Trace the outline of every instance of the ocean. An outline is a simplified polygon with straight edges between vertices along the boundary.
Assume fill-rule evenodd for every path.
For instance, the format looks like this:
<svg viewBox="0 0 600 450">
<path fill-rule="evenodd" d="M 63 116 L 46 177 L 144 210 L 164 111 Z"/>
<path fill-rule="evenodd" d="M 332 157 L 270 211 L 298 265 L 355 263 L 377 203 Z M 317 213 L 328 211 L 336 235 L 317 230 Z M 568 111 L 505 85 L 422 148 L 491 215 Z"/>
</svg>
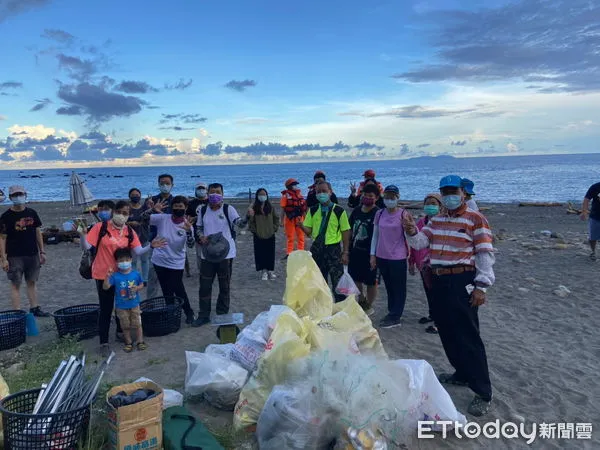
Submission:
<svg viewBox="0 0 600 450">
<path fill-rule="evenodd" d="M 226 197 L 247 197 L 249 189 L 266 188 L 272 197 L 279 196 L 285 180 L 291 177 L 298 179 L 304 192 L 311 183 L 315 170 L 324 170 L 338 197 L 348 197 L 350 182 L 361 182 L 363 170 L 370 168 L 376 171 L 378 180 L 383 184 L 397 184 L 403 199 L 417 200 L 436 190 L 441 177 L 448 174 L 457 174 L 475 181 L 476 200 L 486 202 L 509 203 L 520 201 L 580 201 L 590 185 L 600 181 L 600 154 L 563 155 L 457 158 L 443 156 L 402 160 L 376 161 L 356 161 L 308 163 L 205 166 L 97 168 L 77 169 L 95 198 L 125 198 L 131 186 L 139 188 L 144 196 L 157 193 L 157 176 L 162 173 L 172 174 L 175 180 L 173 193 L 192 196 L 196 182 L 219 182 L 224 185 Z M 6 192 L 9 185 L 22 183 L 29 192 L 29 201 L 51 201 L 68 200 L 70 169 L 0 170 L 0 187 Z"/>
</svg>

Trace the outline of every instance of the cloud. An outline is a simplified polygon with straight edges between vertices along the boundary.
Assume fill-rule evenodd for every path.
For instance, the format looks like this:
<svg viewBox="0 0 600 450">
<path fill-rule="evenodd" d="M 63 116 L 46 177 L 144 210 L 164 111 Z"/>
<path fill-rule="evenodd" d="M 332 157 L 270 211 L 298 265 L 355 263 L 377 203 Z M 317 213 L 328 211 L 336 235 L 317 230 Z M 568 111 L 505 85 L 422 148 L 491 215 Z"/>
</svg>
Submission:
<svg viewBox="0 0 600 450">
<path fill-rule="evenodd" d="M 18 135 L 27 136 L 36 139 L 43 139 L 49 135 L 53 135 L 57 132 L 54 128 L 46 127 L 42 125 L 28 126 L 22 126 L 17 124 L 8 128 L 8 131 L 14 136 L 20 136 Z"/>
<path fill-rule="evenodd" d="M 232 80 L 225 84 L 224 87 L 228 88 L 235 91 L 242 92 L 246 90 L 246 89 L 250 87 L 254 87 L 258 84 L 255 80 L 251 80 L 248 79 L 241 81 L 236 80 Z"/>
<path fill-rule="evenodd" d="M 426 143 L 422 144 L 417 145 L 417 148 L 426 148 L 430 146 L 432 144 Z"/>
<path fill-rule="evenodd" d="M 87 133 L 80 136 L 78 137 L 81 139 L 96 140 L 100 140 L 105 141 L 107 137 L 108 136 L 100 132 L 94 131 L 92 131 Z"/>
<path fill-rule="evenodd" d="M 73 35 L 63 30 L 57 29 L 45 29 L 41 37 L 51 40 L 55 41 L 62 44 L 70 44 L 74 42 L 75 38 Z"/>
<path fill-rule="evenodd" d="M 0 121 L 8 119 L 7 118 L 7 117 L 3 115 L 0 115 Z"/>
<path fill-rule="evenodd" d="M 192 85 L 193 81 L 194 80 L 190 79 L 187 82 L 183 80 L 185 79 L 181 79 L 176 83 L 171 85 L 167 84 L 165 84 L 164 88 L 168 90 L 184 90 L 188 88 Z"/>
<path fill-rule="evenodd" d="M 399 151 L 399 154 L 403 156 L 408 155 L 406 154 L 410 153 L 410 149 L 408 144 L 401 144 Z"/>
<path fill-rule="evenodd" d="M 160 123 L 163 124 L 167 123 L 171 121 L 180 121 L 186 124 L 194 124 L 203 123 L 207 121 L 208 119 L 200 114 L 196 113 L 193 114 L 189 113 L 168 114 L 162 113 Z"/>
<path fill-rule="evenodd" d="M 536 83 L 531 88 L 543 93 L 556 92 L 583 92 L 600 90 L 600 54 L 597 50 L 600 40 L 598 32 L 598 18 L 600 14 L 600 3 L 586 0 L 522 0 L 497 7 L 468 11 L 452 10 L 427 14 L 435 27 L 432 43 L 437 52 L 438 62 L 419 66 L 414 69 L 393 76 L 409 82 L 464 81 L 493 81 L 520 80 L 527 83 Z"/>
<path fill-rule="evenodd" d="M 507 151 L 510 153 L 515 153 L 519 152 L 520 148 L 516 145 L 512 143 L 508 143 L 506 146 Z"/>
<path fill-rule="evenodd" d="M 98 72 L 99 68 L 96 62 L 89 59 L 85 60 L 75 56 L 71 56 L 60 53 L 56 57 L 59 63 L 59 67 L 67 72 L 71 78 L 81 81 L 87 80 L 94 74 Z"/>
<path fill-rule="evenodd" d="M 8 81 L 0 83 L 0 90 L 9 89 L 23 88 L 23 83 L 14 81 Z"/>
<path fill-rule="evenodd" d="M 439 108 L 417 105 L 413 105 L 396 108 L 392 108 L 388 110 L 376 112 L 350 111 L 337 114 L 343 116 L 357 116 L 371 118 L 388 116 L 407 119 L 412 119 L 435 118 L 460 115 L 476 111 L 476 108 L 456 109 L 449 109 Z"/>
<path fill-rule="evenodd" d="M 140 112 L 145 102 L 137 97 L 108 92 L 103 87 L 88 83 L 81 83 L 74 85 L 61 85 L 58 92 L 58 97 L 70 106 L 58 108 L 57 114 L 86 116 L 89 121 L 94 122 L 104 122 L 116 117 L 127 117 Z"/>
<path fill-rule="evenodd" d="M 176 126 L 172 126 L 170 127 L 160 127 L 159 129 L 163 130 L 167 130 L 180 131 L 194 130 L 196 128 L 190 127 L 186 127 Z"/>
<path fill-rule="evenodd" d="M 45 98 L 41 100 L 36 100 L 37 103 L 30 110 L 30 112 L 33 112 L 42 110 L 46 108 L 52 102 L 49 98 Z"/>
<path fill-rule="evenodd" d="M 384 147 L 369 143 L 365 141 L 364 142 L 355 146 L 357 149 L 366 150 L 370 150 L 375 149 L 380 150 Z"/>
<path fill-rule="evenodd" d="M 158 92 L 158 90 L 145 82 L 137 81 L 122 81 L 121 83 L 114 87 L 114 90 L 132 94 L 140 94 L 152 92 Z"/>
<path fill-rule="evenodd" d="M 40 7 L 50 2 L 50 0 L 0 0 L 0 22 L 4 21 L 4 20 L 10 16 L 16 15 L 23 12 L 33 8 Z"/>
<path fill-rule="evenodd" d="M 465 146 L 467 143 L 466 139 L 461 141 L 453 141 L 451 142 L 451 146 Z"/>
</svg>

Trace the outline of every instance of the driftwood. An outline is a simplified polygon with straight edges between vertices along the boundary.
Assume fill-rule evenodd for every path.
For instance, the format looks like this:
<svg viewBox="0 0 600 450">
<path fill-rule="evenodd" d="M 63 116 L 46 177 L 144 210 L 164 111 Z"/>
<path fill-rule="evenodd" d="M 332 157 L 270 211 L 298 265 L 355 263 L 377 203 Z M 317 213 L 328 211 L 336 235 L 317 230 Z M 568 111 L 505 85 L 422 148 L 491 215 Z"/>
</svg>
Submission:
<svg viewBox="0 0 600 450">
<path fill-rule="evenodd" d="M 569 214 L 580 215 L 582 212 L 582 210 L 577 209 L 573 206 L 571 202 L 568 202 L 567 205 L 566 213 Z"/>
<path fill-rule="evenodd" d="M 520 202 L 518 207 L 559 207 L 564 206 L 563 203 L 553 202 Z"/>
</svg>

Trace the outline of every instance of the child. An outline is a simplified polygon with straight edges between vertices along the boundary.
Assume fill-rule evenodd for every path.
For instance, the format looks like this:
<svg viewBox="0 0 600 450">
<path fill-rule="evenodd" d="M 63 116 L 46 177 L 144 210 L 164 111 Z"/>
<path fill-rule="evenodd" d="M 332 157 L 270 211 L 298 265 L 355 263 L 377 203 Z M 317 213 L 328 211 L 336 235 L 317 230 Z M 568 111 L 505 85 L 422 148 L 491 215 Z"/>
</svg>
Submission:
<svg viewBox="0 0 600 450">
<path fill-rule="evenodd" d="M 128 353 L 133 350 L 133 344 L 131 336 L 131 329 L 136 329 L 136 335 L 137 349 L 141 351 L 147 349 L 147 345 L 144 343 L 142 326 L 141 322 L 140 299 L 139 293 L 144 287 L 143 280 L 140 274 L 136 271 L 132 270 L 132 255 L 129 248 L 120 248 L 115 251 L 114 255 L 118 268 L 118 272 L 114 272 L 112 267 L 108 269 L 108 272 L 103 284 L 104 290 L 109 290 L 111 286 L 115 286 L 115 305 L 116 313 L 121 325 L 125 342 L 125 346 L 123 350 Z"/>
</svg>

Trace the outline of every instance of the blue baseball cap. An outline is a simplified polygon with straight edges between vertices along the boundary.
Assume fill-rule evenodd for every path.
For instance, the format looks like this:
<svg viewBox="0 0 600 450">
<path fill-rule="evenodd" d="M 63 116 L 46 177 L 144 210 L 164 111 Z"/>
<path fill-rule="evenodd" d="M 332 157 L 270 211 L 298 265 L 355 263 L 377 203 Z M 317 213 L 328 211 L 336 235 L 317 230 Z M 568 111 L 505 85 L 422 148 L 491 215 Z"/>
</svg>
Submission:
<svg viewBox="0 0 600 450">
<path fill-rule="evenodd" d="M 389 185 L 384 189 L 384 193 L 393 193 L 399 196 L 400 194 L 399 188 L 395 185 Z"/>
<path fill-rule="evenodd" d="M 440 180 L 439 188 L 441 189 L 447 187 L 461 188 L 462 186 L 462 179 L 460 176 L 456 175 L 447 175 Z"/>
<path fill-rule="evenodd" d="M 462 186 L 466 193 L 470 195 L 475 195 L 474 190 L 473 192 L 474 186 L 474 182 L 466 178 L 463 178 L 462 181 Z"/>
</svg>

